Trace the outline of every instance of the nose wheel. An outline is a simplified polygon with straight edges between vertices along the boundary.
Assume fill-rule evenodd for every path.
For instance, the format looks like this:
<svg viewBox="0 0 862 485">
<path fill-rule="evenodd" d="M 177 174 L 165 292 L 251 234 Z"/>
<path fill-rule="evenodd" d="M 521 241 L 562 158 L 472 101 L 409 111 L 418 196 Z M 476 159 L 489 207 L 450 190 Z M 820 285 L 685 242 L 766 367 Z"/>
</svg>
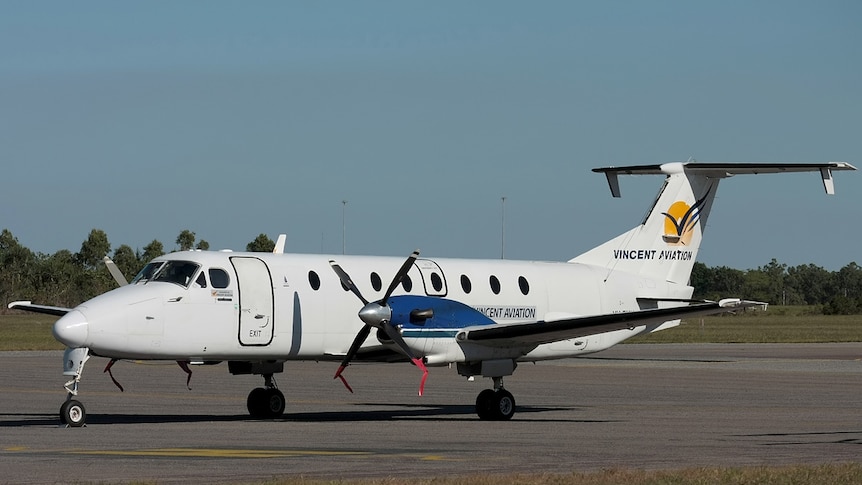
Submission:
<svg viewBox="0 0 862 485">
<path fill-rule="evenodd" d="M 81 427 L 85 424 L 86 414 L 85 407 L 78 401 L 73 399 L 68 399 L 60 408 L 60 421 L 70 427 Z"/>
</svg>

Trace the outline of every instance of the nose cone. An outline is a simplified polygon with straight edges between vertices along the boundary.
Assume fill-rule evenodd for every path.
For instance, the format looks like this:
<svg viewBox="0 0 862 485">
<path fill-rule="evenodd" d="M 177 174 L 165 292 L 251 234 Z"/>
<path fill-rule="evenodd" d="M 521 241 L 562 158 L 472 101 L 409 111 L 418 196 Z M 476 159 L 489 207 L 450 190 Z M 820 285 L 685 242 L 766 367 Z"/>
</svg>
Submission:
<svg viewBox="0 0 862 485">
<path fill-rule="evenodd" d="M 392 312 L 390 307 L 381 305 L 376 302 L 371 302 L 366 305 L 359 311 L 358 315 L 361 320 L 367 324 L 376 328 L 380 328 L 384 321 L 390 321 L 392 316 Z"/>
<path fill-rule="evenodd" d="M 84 347 L 88 337 L 88 323 L 84 315 L 80 311 L 72 310 L 57 321 L 53 327 L 53 334 L 56 339 L 69 347 L 75 348 L 80 347 Z"/>
</svg>

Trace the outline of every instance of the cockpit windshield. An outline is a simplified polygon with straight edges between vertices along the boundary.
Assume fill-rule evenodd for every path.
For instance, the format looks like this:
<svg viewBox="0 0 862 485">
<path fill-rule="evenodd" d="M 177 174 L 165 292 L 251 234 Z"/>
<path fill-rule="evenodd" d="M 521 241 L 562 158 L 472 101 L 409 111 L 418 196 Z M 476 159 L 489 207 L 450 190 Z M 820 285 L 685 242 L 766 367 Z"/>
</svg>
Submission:
<svg viewBox="0 0 862 485">
<path fill-rule="evenodd" d="M 131 280 L 130 284 L 145 283 L 151 279 L 152 277 L 165 262 L 150 262 Z"/>
<path fill-rule="evenodd" d="M 177 284 L 187 289 L 192 282 L 192 279 L 198 270 L 200 265 L 196 263 L 188 261 L 167 261 L 154 275 L 151 281 L 158 282 L 168 282 Z"/>
</svg>

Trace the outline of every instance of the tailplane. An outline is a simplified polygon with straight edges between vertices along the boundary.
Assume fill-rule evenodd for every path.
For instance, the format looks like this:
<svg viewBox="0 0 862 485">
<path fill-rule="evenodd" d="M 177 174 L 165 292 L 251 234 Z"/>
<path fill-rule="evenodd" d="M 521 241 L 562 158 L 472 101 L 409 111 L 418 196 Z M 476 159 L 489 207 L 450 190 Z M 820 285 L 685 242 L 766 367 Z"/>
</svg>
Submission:
<svg viewBox="0 0 862 485">
<path fill-rule="evenodd" d="M 652 207 L 641 224 L 627 232 L 569 261 L 607 268 L 607 278 L 617 270 L 683 285 L 687 285 L 703 236 L 703 232 L 721 179 L 742 174 L 762 174 L 819 171 L 827 194 L 834 194 L 833 170 L 856 170 L 853 166 L 844 162 L 805 164 L 761 163 L 706 163 L 675 162 L 658 165 L 596 168 L 592 171 L 606 174 L 613 197 L 620 197 L 618 175 L 665 175 L 666 179 Z"/>
</svg>

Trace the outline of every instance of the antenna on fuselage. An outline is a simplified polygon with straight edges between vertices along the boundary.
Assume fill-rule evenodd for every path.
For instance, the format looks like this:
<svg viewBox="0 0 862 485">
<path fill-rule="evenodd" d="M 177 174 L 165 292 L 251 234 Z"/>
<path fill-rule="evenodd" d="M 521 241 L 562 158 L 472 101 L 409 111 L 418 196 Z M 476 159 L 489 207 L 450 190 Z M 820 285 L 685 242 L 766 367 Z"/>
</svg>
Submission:
<svg viewBox="0 0 862 485">
<path fill-rule="evenodd" d="M 286 234 L 279 234 L 274 248 L 273 251 L 274 254 L 283 254 L 284 249 L 286 240 Z"/>
</svg>

